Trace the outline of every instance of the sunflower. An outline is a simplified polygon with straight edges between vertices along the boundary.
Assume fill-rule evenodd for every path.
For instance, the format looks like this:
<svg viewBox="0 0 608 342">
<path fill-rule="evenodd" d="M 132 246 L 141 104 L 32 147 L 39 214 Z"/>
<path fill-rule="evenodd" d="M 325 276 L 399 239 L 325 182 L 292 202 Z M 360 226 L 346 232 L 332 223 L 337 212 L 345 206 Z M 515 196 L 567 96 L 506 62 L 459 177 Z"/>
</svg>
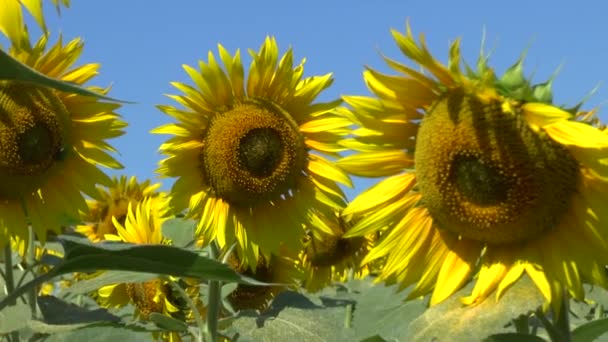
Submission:
<svg viewBox="0 0 608 342">
<path fill-rule="evenodd" d="M 45 34 L 48 32 L 43 12 L 43 0 L 8 0 L 0 2 L 0 31 L 7 36 L 10 36 L 10 32 L 14 30 L 21 30 L 21 26 L 17 26 L 9 27 L 3 24 L 5 20 L 2 16 L 14 16 L 17 10 L 20 16 L 22 16 L 22 10 L 21 6 L 24 6 L 26 10 L 30 13 Z M 62 5 L 67 8 L 70 6 L 70 0 L 51 0 L 59 14 Z"/>
<path fill-rule="evenodd" d="M 343 238 L 353 224 L 344 218 L 340 211 L 328 216 L 315 215 L 312 223 L 313 229 L 307 229 L 303 248 L 298 257 L 298 265 L 303 271 L 303 286 L 310 291 L 317 291 L 334 281 L 345 281 L 350 277 L 360 278 L 369 274 L 368 265 L 361 266 L 361 262 L 373 246 L 376 234 L 372 233 L 365 236 L 356 236 L 349 238 Z"/>
<path fill-rule="evenodd" d="M 371 69 L 365 70 L 364 79 L 376 97 L 351 96 L 344 99 L 353 109 L 351 113 L 361 127 L 355 131 L 356 137 L 343 141 L 346 146 L 359 149 L 360 153 L 340 159 L 338 165 L 357 175 L 371 177 L 390 176 L 356 197 L 344 211 L 344 216 L 357 215 L 362 217 L 345 236 L 360 236 L 386 227 L 378 244 L 363 261 L 387 258 L 378 280 L 399 284 L 404 288 L 416 282 L 408 298 L 432 293 L 430 305 L 441 302 L 460 288 L 476 274 L 475 286 L 470 295 L 463 299 L 464 304 L 477 304 L 495 292 L 497 300 L 525 273 L 532 279 L 549 304 L 557 311 L 563 295 L 582 300 L 584 296 L 583 282 L 606 286 L 605 266 L 608 262 L 608 211 L 606 205 L 608 190 L 608 136 L 582 118 L 591 116 L 552 105 L 551 80 L 533 86 L 523 75 L 523 56 L 499 78 L 488 65 L 486 56 L 481 57 L 476 70 L 461 67 L 458 40 L 451 45 L 448 65 L 444 66 L 431 55 L 422 36 L 417 42 L 408 26 L 406 35 L 393 30 L 393 35 L 401 51 L 422 69 L 412 68 L 390 59 L 384 59 L 400 75 L 386 75 Z"/>
<path fill-rule="evenodd" d="M 159 109 L 179 121 L 155 129 L 153 133 L 175 135 L 159 148 L 168 158 L 162 161 L 158 170 L 164 177 L 178 177 L 172 188 L 171 205 L 175 213 L 189 208 L 189 216 L 199 220 L 197 231 L 204 241 L 216 240 L 222 249 L 235 243 L 244 263 L 255 266 L 260 252 L 268 259 L 271 253 L 278 253 L 281 244 L 297 251 L 303 233 L 301 226 L 309 220 L 311 210 L 327 212 L 344 204 L 344 196 L 336 181 L 351 186 L 349 177 L 321 154 L 337 157 L 337 152 L 344 150 L 337 142 L 348 133 L 348 127 L 352 122 L 334 111 L 340 100 L 324 103 L 313 103 L 316 97 L 332 83 L 331 74 L 303 78 L 303 61 L 294 68 L 292 49 L 288 50 L 279 60 L 277 43 L 274 38 L 267 38 L 258 52 L 250 51 L 252 60 L 246 80 L 239 50 L 232 56 L 219 44 L 219 56 L 225 66 L 225 70 L 218 64 L 213 54 L 209 53 L 207 63 L 200 61 L 198 70 L 188 66 L 183 67 L 197 87 L 175 82 L 171 84 L 185 94 L 169 96 L 181 105 L 183 109 L 160 105 Z"/>
<path fill-rule="evenodd" d="M 105 239 L 105 234 L 112 234 L 116 235 L 117 231 L 113 223 L 113 217 L 124 227 L 128 210 L 128 206 L 131 202 L 135 205 L 144 199 L 150 197 L 156 197 L 160 195 L 156 190 L 160 187 L 160 183 L 152 184 L 150 179 L 140 183 L 134 175 L 127 181 L 127 176 L 121 176 L 120 178 L 112 177 L 112 185 L 106 188 L 102 187 L 98 187 L 99 194 L 102 200 L 87 200 L 89 211 L 82 214 L 82 221 L 87 224 L 77 226 L 76 231 L 83 234 L 93 241 L 97 242 Z M 164 202 L 160 201 L 152 201 L 152 204 L 157 206 L 156 210 L 162 211 L 166 209 L 165 207 L 157 207 Z"/>
<path fill-rule="evenodd" d="M 94 296 L 102 307 L 121 307 L 130 303 L 135 306 L 137 316 L 144 320 L 148 319 L 151 313 L 159 313 L 186 321 L 193 319 L 191 310 L 173 289 L 171 282 L 178 282 L 195 303 L 199 303 L 199 310 L 205 312 L 200 299 L 198 282 L 191 279 L 155 278 L 142 283 L 124 283 L 107 285 L 99 289 Z M 128 213 L 123 225 L 115 217 L 111 218 L 116 230 L 116 234 L 105 234 L 105 240 L 118 241 L 140 244 L 165 244 L 169 242 L 163 238 L 161 231 L 162 223 L 168 219 L 163 213 L 162 207 L 166 205 L 167 200 L 162 193 L 155 197 L 146 197 L 138 203 L 132 202 L 128 203 Z"/>
<path fill-rule="evenodd" d="M 87 206 L 82 193 L 98 199 L 96 184 L 111 185 L 111 179 L 98 169 L 97 165 L 113 168 L 123 167 L 106 152 L 116 152 L 105 140 L 124 134 L 122 128 L 126 126 L 115 112 L 120 104 L 99 102 L 97 98 L 62 92 L 28 83 L 3 79 L 0 83 L 0 176 L 0 245 L 4 245 L 10 239 L 27 240 L 29 223 L 37 237 L 44 243 L 48 229 L 57 233 L 62 225 L 79 221 L 79 211 L 87 211 Z M 77 38 L 64 45 L 61 38 L 48 49 L 48 36 L 44 35 L 32 46 L 27 35 L 19 5 L 11 6 L 12 1 L 3 1 L 5 12 L 0 17 L 0 27 L 12 43 L 8 53 L 16 59 L 47 76 L 81 85 L 93 78 L 97 73 L 99 64 L 87 64 L 77 67 L 72 67 L 83 50 L 83 42 Z M 88 88 L 101 94 L 106 94 L 109 89 Z"/>
<path fill-rule="evenodd" d="M 240 256 L 233 254 L 228 258 L 228 264 L 236 271 L 246 276 L 264 283 L 277 284 L 281 285 L 260 286 L 240 284 L 227 296 L 227 300 L 233 310 L 237 311 L 250 309 L 263 311 L 267 309 L 272 299 L 280 293 L 289 289 L 296 289 L 303 275 L 294 262 L 294 259 L 284 255 L 273 255 L 268 259 L 260 255 L 257 261 L 257 265 L 253 267 L 243 262 Z M 284 248 L 283 254 L 287 253 Z"/>
</svg>

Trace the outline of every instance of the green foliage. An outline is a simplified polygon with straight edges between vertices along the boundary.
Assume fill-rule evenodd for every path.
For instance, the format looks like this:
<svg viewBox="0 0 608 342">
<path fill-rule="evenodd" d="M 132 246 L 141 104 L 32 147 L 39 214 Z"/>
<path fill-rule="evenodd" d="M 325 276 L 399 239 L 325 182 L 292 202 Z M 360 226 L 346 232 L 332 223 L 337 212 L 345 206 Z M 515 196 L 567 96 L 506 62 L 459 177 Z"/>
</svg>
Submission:
<svg viewBox="0 0 608 342">
<path fill-rule="evenodd" d="M 592 321 L 579 326 L 572 331 L 572 342 L 578 342 L 595 341 L 601 336 L 608 332 L 608 318 L 604 318 L 598 320 Z"/>
<path fill-rule="evenodd" d="M 31 311 L 28 305 L 19 301 L 16 305 L 11 306 L 7 307 L 0 311 L 0 334 L 4 334 L 13 331 L 21 329 L 27 326 L 29 320 L 31 316 Z"/>
<path fill-rule="evenodd" d="M 202 256 L 194 251 L 167 245 L 140 245 L 136 244 L 107 242 L 95 244 L 84 238 L 64 236 L 60 238 L 64 247 L 65 253 L 64 262 L 52 269 L 48 274 L 59 275 L 74 272 L 87 272 L 99 270 L 111 270 L 143 272 L 172 275 L 182 277 L 189 277 L 228 282 L 234 282 L 252 284 L 261 284 L 254 280 L 243 276 L 231 269 L 226 265 L 207 257 Z"/>
<path fill-rule="evenodd" d="M 165 221 L 162 226 L 162 232 L 163 236 L 171 241 L 171 245 L 184 248 L 193 247 L 194 243 L 196 226 L 196 222 L 192 220 L 186 220 L 178 218 L 176 218 Z"/>
<path fill-rule="evenodd" d="M 537 336 L 533 335 L 518 333 L 503 333 L 501 334 L 497 334 L 489 336 L 482 341 L 485 342 L 543 342 L 546 340 Z"/>
<path fill-rule="evenodd" d="M 17 60 L 1 49 L 0 50 L 0 81 L 4 80 L 8 80 L 32 83 L 38 85 L 53 88 L 64 92 L 77 94 L 85 96 L 91 96 L 114 102 L 126 102 L 111 98 L 95 92 L 91 91 L 72 83 L 63 81 L 49 77 L 33 69 Z"/>
</svg>

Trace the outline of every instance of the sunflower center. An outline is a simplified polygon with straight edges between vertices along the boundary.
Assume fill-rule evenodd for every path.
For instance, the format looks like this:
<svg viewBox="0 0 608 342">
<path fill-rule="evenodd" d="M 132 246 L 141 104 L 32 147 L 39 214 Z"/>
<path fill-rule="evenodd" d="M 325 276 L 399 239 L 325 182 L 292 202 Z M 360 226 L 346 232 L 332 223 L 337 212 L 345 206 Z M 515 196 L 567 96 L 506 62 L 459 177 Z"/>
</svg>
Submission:
<svg viewBox="0 0 608 342">
<path fill-rule="evenodd" d="M 238 310 L 254 309 L 261 310 L 265 309 L 269 301 L 278 290 L 278 286 L 259 286 L 242 284 L 238 284 L 235 290 L 229 294 L 228 299 L 233 309 Z M 261 259 L 259 259 L 255 271 L 247 269 L 243 269 L 243 266 L 238 266 L 239 262 L 235 256 L 229 262 L 238 272 L 246 276 L 262 282 L 270 283 L 274 283 L 274 273 L 270 266 Z"/>
<path fill-rule="evenodd" d="M 0 176 L 3 180 L 0 184 L 0 199 L 14 199 L 24 194 L 32 192 L 43 184 L 49 175 L 49 171 L 54 164 L 62 159 L 66 149 L 65 142 L 69 124 L 69 115 L 64 105 L 53 91 L 45 88 L 14 82 L 0 83 Z"/>
<path fill-rule="evenodd" d="M 499 99 L 484 99 L 459 92 L 451 92 L 439 100 L 424 118 L 417 136 L 415 157 L 417 182 L 425 205 L 438 226 L 467 238 L 491 244 L 507 244 L 527 241 L 557 226 L 569 206 L 580 180 L 580 173 L 577 162 L 567 149 L 549 138 L 545 133 L 532 130 L 517 110 L 505 110 Z"/>
<path fill-rule="evenodd" d="M 261 178 L 270 176 L 280 161 L 283 151 L 283 147 L 280 134 L 271 128 L 266 127 L 249 130 L 239 142 L 238 151 L 239 160 L 244 169 L 248 171 L 252 176 Z"/>
<path fill-rule="evenodd" d="M 457 158 L 454 162 L 456 188 L 466 197 L 472 201 L 480 205 L 494 205 L 506 200 L 508 193 L 508 178 L 501 175 L 500 170 L 490 165 L 485 164 L 482 160 L 467 158 Z"/>
<path fill-rule="evenodd" d="M 217 115 L 211 122 L 204 140 L 200 161 L 203 175 L 214 194 L 236 206 L 252 207 L 261 201 L 275 201 L 287 196 L 296 188 L 298 179 L 307 165 L 307 152 L 302 135 L 299 131 L 297 124 L 279 107 L 270 103 L 258 101 L 252 101 L 238 106 L 231 110 Z"/>
<path fill-rule="evenodd" d="M 142 283 L 128 283 L 126 286 L 126 291 L 129 297 L 139 311 L 143 319 L 147 319 L 152 312 L 161 313 L 163 312 L 163 303 L 159 300 L 160 296 L 157 296 L 157 291 L 163 286 L 160 280 L 157 279 Z"/>
<path fill-rule="evenodd" d="M 353 256 L 362 249 L 365 239 L 362 237 L 356 237 L 347 239 L 338 237 L 333 237 L 329 238 L 326 238 L 321 241 L 313 238 L 306 247 L 306 253 L 309 258 L 311 265 L 317 267 L 330 267 L 346 260 Z"/>
</svg>

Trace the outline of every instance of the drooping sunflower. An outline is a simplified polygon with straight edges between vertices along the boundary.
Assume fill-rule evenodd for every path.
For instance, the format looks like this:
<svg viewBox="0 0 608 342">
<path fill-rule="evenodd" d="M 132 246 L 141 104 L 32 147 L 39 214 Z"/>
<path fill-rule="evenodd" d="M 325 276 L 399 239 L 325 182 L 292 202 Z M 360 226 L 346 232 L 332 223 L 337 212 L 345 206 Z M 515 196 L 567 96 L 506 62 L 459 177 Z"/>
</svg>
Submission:
<svg viewBox="0 0 608 342">
<path fill-rule="evenodd" d="M 238 284 L 236 288 L 227 297 L 227 301 L 231 305 L 233 310 L 237 311 L 250 309 L 263 311 L 267 309 L 273 298 L 282 292 L 291 289 L 297 289 L 303 275 L 302 271 L 295 265 L 295 259 L 284 255 L 273 255 L 268 259 L 261 255 L 257 261 L 257 265 L 253 267 L 243 262 L 241 257 L 236 254 L 232 254 L 227 263 L 236 271 L 244 275 L 264 283 L 278 284 L 269 286 L 261 286 L 242 284 Z M 288 251 L 283 249 L 284 254 Z"/>
<path fill-rule="evenodd" d="M 24 241 L 27 237 L 29 223 L 39 239 L 44 242 L 48 230 L 59 231 L 61 225 L 79 221 L 79 211 L 87 211 L 87 206 L 82 193 L 98 198 L 97 184 L 110 185 L 112 180 L 96 166 L 115 168 L 123 167 L 108 152 L 115 151 L 105 140 L 124 134 L 122 130 L 126 125 L 114 111 L 121 105 L 113 103 L 99 102 L 97 98 L 62 92 L 28 83 L 11 80 L 2 80 L 0 86 L 0 177 L 0 245 L 4 245 L 11 238 Z M 93 78 L 97 73 L 99 64 L 87 64 L 77 67 L 73 66 L 83 49 L 83 42 L 77 38 L 64 45 L 62 38 L 48 48 L 48 35 L 44 35 L 32 46 L 23 22 L 20 5 L 11 1 L 3 1 L 3 11 L 0 17 L 0 27 L 11 43 L 8 53 L 16 59 L 47 76 L 81 85 Z M 108 89 L 89 87 L 93 91 L 106 94 Z"/>
<path fill-rule="evenodd" d="M 344 236 L 352 226 L 352 222 L 348 221 L 340 212 L 335 212 L 331 216 L 315 215 L 312 223 L 313 229 L 307 229 L 303 248 L 298 257 L 298 266 L 302 269 L 303 277 L 303 286 L 309 291 L 319 291 L 333 281 L 345 281 L 350 277 L 359 278 L 369 274 L 368 265 L 360 265 L 363 259 L 371 249 L 376 237 L 376 233 L 371 233 L 364 236 L 356 236 L 344 239 Z"/>
<path fill-rule="evenodd" d="M 185 94 L 169 96 L 184 107 L 159 106 L 160 110 L 178 121 L 158 128 L 152 132 L 175 135 L 160 147 L 161 152 L 170 156 L 161 162 L 159 173 L 168 177 L 177 177 L 171 192 L 173 210 L 177 212 L 189 208 L 189 216 L 199 220 L 197 231 L 204 241 L 216 240 L 222 249 L 236 242 L 238 251 L 245 263 L 255 267 L 261 250 L 268 260 L 270 253 L 277 253 L 282 245 L 297 250 L 303 232 L 302 225 L 309 220 L 311 209 L 325 212 L 344 204 L 344 196 L 336 181 L 351 186 L 349 177 L 321 154 L 337 157 L 337 152 L 345 149 L 336 142 L 348 133 L 348 127 L 352 122 L 334 111 L 340 100 L 323 103 L 313 103 L 316 97 L 332 83 L 331 74 L 303 78 L 303 61 L 294 68 L 292 49 L 288 50 L 280 59 L 277 44 L 274 38 L 267 38 L 258 52 L 250 51 L 252 59 L 247 78 L 245 78 L 239 50 L 232 56 L 219 44 L 219 55 L 225 70 L 217 62 L 213 53 L 209 53 L 207 63 L 200 61 L 198 70 L 188 66 L 184 67 L 196 87 L 177 82 L 171 83 Z"/>
<path fill-rule="evenodd" d="M 406 35 L 393 30 L 393 35 L 401 51 L 423 71 L 385 57 L 387 64 L 401 74 L 389 76 L 368 68 L 364 74 L 365 81 L 376 97 L 351 96 L 345 98 L 361 128 L 355 131 L 357 137 L 343 143 L 362 152 L 338 161 L 338 165 L 355 174 L 371 177 L 390 176 L 357 197 L 344 211 L 344 215 L 359 215 L 363 217 L 347 235 L 356 236 L 386 227 L 378 244 L 368 255 L 364 263 L 381 257 L 387 260 L 379 279 L 401 284 L 402 288 L 417 283 L 408 297 L 416 297 L 432 292 L 430 304 L 439 303 L 460 288 L 476 274 L 475 286 L 470 296 L 462 299 L 465 304 L 479 303 L 495 292 L 498 299 L 525 273 L 530 277 L 556 311 L 565 292 L 578 300 L 584 297 L 583 282 L 606 286 L 605 266 L 608 262 L 608 176 L 608 137 L 583 117 L 588 115 L 552 105 L 551 80 L 534 86 L 523 74 L 523 57 L 502 76 L 498 78 L 482 56 L 475 71 L 468 67 L 462 69 L 458 40 L 451 45 L 448 65 L 444 66 L 431 55 L 422 36 L 417 42 L 408 26 Z"/>
<path fill-rule="evenodd" d="M 82 214 L 82 220 L 85 224 L 76 226 L 76 231 L 82 233 L 94 242 L 105 240 L 105 235 L 110 234 L 116 235 L 117 233 L 113 220 L 114 217 L 120 224 L 124 226 L 128 211 L 128 206 L 131 202 L 134 205 L 149 197 L 153 198 L 160 196 L 156 190 L 160 187 L 160 183 L 152 184 L 150 180 L 146 180 L 140 183 L 134 175 L 127 181 L 127 176 L 121 176 L 120 178 L 112 177 L 112 185 L 108 187 L 98 187 L 99 195 L 102 200 L 91 199 L 86 201 L 90 211 Z M 167 208 L 163 206 L 166 203 L 161 199 L 152 201 L 153 210 L 159 210 L 159 215 L 163 215 Z"/>
</svg>

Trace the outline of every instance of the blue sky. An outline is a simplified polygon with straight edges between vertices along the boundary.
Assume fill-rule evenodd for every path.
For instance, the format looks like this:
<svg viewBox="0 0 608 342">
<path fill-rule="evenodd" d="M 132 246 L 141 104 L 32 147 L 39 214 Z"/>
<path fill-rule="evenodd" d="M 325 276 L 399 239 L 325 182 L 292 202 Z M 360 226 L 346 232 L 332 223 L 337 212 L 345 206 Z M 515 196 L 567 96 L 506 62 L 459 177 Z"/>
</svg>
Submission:
<svg viewBox="0 0 608 342">
<path fill-rule="evenodd" d="M 162 94 L 177 93 L 170 85 L 171 81 L 190 82 L 181 64 L 193 65 L 200 59 L 205 59 L 209 50 L 216 52 L 218 42 L 232 52 L 236 49 L 258 48 L 266 35 L 275 35 L 282 51 L 292 46 L 297 60 L 306 56 L 305 76 L 334 72 L 335 84 L 320 99 L 327 100 L 343 95 L 368 95 L 361 76 L 364 64 L 387 72 L 378 51 L 398 60 L 404 60 L 391 37 L 390 28 L 404 31 L 407 18 L 416 33 L 424 32 L 433 55 L 446 62 L 449 43 L 461 36 L 464 59 L 472 63 L 477 59 L 484 27 L 486 32 L 486 46 L 492 49 L 491 65 L 500 73 L 513 63 L 524 49 L 529 47 L 526 69 L 527 73 L 536 75 L 536 80 L 545 80 L 562 63 L 563 67 L 555 83 L 555 99 L 558 104 L 575 104 L 599 83 L 608 79 L 608 51 L 606 5 L 601 2 L 582 1 L 557 3 L 552 1 L 312 1 L 213 1 L 191 0 L 167 1 L 136 0 L 122 1 L 117 0 L 97 1 L 72 0 L 72 5 L 58 17 L 48 3 L 46 9 L 48 25 L 53 33 L 62 33 L 66 39 L 81 36 L 87 42 L 80 62 L 98 62 L 102 64 L 101 73 L 92 84 L 104 86 L 114 84 L 110 96 L 137 102 L 123 107 L 120 112 L 129 124 L 126 135 L 111 142 L 120 152 L 119 160 L 125 165 L 125 169 L 111 174 L 124 174 L 158 180 L 155 171 L 160 156 L 156 150 L 167 137 L 148 134 L 151 129 L 172 120 L 154 108 L 156 104 L 175 104 Z M 605 85 L 590 100 L 586 108 L 605 103 L 608 96 Z M 356 189 L 348 192 L 351 196 L 371 185 L 374 181 L 356 181 Z M 163 179 L 163 188 L 168 189 L 173 180 Z"/>
</svg>

